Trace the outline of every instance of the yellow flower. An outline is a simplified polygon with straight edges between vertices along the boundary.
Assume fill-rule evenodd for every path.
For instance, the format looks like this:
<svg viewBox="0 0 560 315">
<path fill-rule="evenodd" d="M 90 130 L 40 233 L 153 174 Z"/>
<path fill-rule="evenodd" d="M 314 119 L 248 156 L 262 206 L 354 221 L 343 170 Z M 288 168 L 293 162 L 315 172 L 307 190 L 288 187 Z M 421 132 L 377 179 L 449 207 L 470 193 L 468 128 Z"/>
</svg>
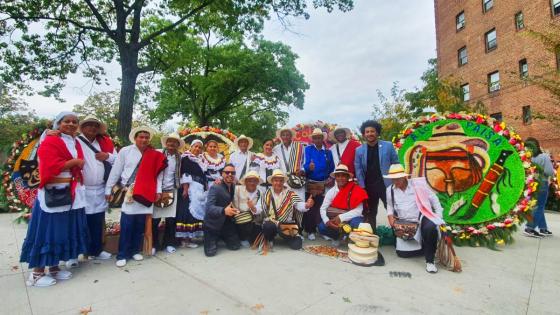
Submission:
<svg viewBox="0 0 560 315">
<path fill-rule="evenodd" d="M 501 245 L 505 244 L 505 241 L 502 239 L 498 239 L 497 241 L 496 239 L 496 244 Z"/>
</svg>

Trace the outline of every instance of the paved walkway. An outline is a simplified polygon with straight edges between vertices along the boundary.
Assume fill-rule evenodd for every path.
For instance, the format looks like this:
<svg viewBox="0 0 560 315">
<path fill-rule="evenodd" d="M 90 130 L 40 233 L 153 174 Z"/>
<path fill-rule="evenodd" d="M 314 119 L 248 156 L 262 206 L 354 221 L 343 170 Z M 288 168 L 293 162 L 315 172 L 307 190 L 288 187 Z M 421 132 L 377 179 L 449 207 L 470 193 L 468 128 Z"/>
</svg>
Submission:
<svg viewBox="0 0 560 315">
<path fill-rule="evenodd" d="M 275 251 L 267 256 L 259 256 L 247 249 L 231 252 L 221 248 L 217 256 L 208 260 L 201 249 L 180 249 L 175 255 L 161 254 L 140 262 L 133 262 L 121 269 L 115 267 L 114 260 L 102 262 L 89 261 L 74 270 L 74 278 L 49 288 L 29 288 L 25 287 L 26 266 L 18 264 L 19 252 L 27 225 L 12 224 L 15 214 L 0 214 L 0 314 L 78 314 L 82 308 L 91 308 L 94 314 L 363 314 L 389 313 L 400 314 L 416 313 L 439 314 L 560 314 L 558 291 L 560 287 L 560 236 L 539 240 L 516 235 L 516 243 L 500 251 L 492 251 L 485 248 L 457 248 L 458 253 L 463 263 L 463 272 L 458 274 L 442 270 L 436 275 L 426 274 L 422 258 L 405 260 L 397 258 L 393 248 L 382 248 L 387 266 L 365 268 L 276 246 Z M 546 214 L 551 230 L 560 234 L 560 214 Z M 410 272 L 411 278 L 391 277 L 391 271 Z"/>
</svg>

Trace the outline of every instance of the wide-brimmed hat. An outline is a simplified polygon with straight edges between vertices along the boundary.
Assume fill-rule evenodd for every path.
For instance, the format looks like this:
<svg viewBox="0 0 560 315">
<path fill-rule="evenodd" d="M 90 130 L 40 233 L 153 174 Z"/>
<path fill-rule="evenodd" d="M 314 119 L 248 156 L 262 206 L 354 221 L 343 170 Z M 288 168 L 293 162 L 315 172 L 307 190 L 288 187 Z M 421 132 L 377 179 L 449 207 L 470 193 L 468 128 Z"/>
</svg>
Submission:
<svg viewBox="0 0 560 315">
<path fill-rule="evenodd" d="M 250 178 L 254 178 L 258 179 L 260 185 L 261 183 L 262 185 L 263 181 L 260 177 L 257 171 L 253 170 L 251 170 L 245 174 L 239 181 L 242 185 L 245 185 L 245 180 Z"/>
<path fill-rule="evenodd" d="M 179 144 L 178 150 L 181 150 L 185 145 L 185 141 L 176 133 L 171 133 L 171 134 L 164 136 L 161 139 L 161 143 L 163 148 L 165 148 L 167 140 L 172 139 L 176 140 L 180 143 Z"/>
<path fill-rule="evenodd" d="M 149 134 L 150 134 L 150 141 L 156 133 L 157 132 L 153 129 L 149 127 L 145 126 L 138 126 L 140 127 L 133 128 L 129 134 L 129 139 L 131 143 L 134 143 L 135 141 L 135 135 L 140 132 L 145 132 Z"/>
<path fill-rule="evenodd" d="M 348 167 L 344 164 L 339 164 L 335 169 L 330 175 L 331 177 L 335 177 L 336 174 L 346 174 L 351 177 L 352 179 L 354 175 L 350 172 L 349 171 Z"/>
<path fill-rule="evenodd" d="M 248 146 L 247 150 L 249 150 L 253 147 L 253 143 L 254 143 L 253 139 L 244 135 L 240 135 L 240 136 L 236 138 L 234 142 L 237 147 L 239 147 L 238 143 L 242 140 L 247 140 L 248 142 Z"/>
<path fill-rule="evenodd" d="M 352 136 L 352 132 L 349 128 L 341 127 L 336 127 L 335 129 L 330 132 L 329 133 L 329 140 L 334 143 L 338 142 L 337 141 L 335 137 L 335 133 L 336 133 L 339 131 L 344 131 L 346 135 L 346 139 L 350 139 Z"/>
<path fill-rule="evenodd" d="M 107 125 L 101 121 L 101 120 L 94 116 L 90 115 L 89 115 L 79 122 L 79 126 L 80 132 L 83 125 L 87 123 L 95 123 L 99 125 L 99 133 L 102 134 L 106 133 L 107 129 Z"/>
<path fill-rule="evenodd" d="M 373 235 L 373 230 L 370 223 L 360 223 L 357 229 L 354 229 L 354 232 L 366 234 Z"/>
<path fill-rule="evenodd" d="M 408 175 L 405 171 L 404 167 L 400 164 L 392 164 L 390 167 L 390 168 L 387 175 L 383 175 L 384 178 L 391 179 L 401 178 L 408 177 Z"/>
<path fill-rule="evenodd" d="M 276 131 L 276 136 L 277 138 L 281 138 L 281 133 L 284 131 L 288 131 L 292 134 L 292 138 L 295 138 L 296 136 L 296 132 L 292 129 L 286 126 Z"/>
<path fill-rule="evenodd" d="M 319 128 L 315 128 L 312 132 L 309 137 L 311 139 L 316 136 L 322 136 L 323 140 L 326 140 L 327 136 L 325 132 L 324 132 Z"/>
<path fill-rule="evenodd" d="M 275 178 L 279 177 L 284 179 L 286 182 L 287 178 L 287 177 L 281 169 L 275 169 L 271 175 L 267 177 L 267 182 L 270 184 L 272 184 L 272 179 Z"/>
</svg>

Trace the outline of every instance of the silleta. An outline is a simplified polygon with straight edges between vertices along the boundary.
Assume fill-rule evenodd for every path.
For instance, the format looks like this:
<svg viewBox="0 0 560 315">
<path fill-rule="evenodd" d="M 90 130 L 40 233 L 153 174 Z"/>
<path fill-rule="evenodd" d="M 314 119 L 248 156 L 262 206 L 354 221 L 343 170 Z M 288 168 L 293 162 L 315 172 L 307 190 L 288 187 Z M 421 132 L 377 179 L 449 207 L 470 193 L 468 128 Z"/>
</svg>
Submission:
<svg viewBox="0 0 560 315">
<path fill-rule="evenodd" d="M 466 124 L 467 129 L 477 133 L 477 136 L 484 138 L 490 142 L 495 146 L 499 146 L 504 141 L 503 137 L 497 134 L 491 129 L 485 126 L 468 121 Z M 415 132 L 409 135 L 414 142 L 418 141 L 419 135 L 423 135 L 431 130 L 431 127 L 426 125 L 421 127 L 414 131 Z"/>
</svg>

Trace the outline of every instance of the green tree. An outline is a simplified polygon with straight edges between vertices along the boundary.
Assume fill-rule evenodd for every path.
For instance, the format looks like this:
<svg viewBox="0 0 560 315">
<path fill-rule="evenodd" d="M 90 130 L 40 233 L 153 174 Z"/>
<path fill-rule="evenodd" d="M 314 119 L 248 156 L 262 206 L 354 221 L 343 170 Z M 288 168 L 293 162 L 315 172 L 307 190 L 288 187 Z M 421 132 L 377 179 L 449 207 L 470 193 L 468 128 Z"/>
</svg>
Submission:
<svg viewBox="0 0 560 315">
<path fill-rule="evenodd" d="M 251 33 L 260 32 L 266 19 L 273 15 L 281 19 L 291 16 L 309 18 L 308 1 L 296 0 L 263 0 L 257 1 L 235 0 L 177 0 L 161 1 L 139 0 L 67 0 L 55 1 L 33 0 L 14 0 L 3 2 L 0 6 L 0 82 L 31 91 L 30 81 L 43 81 L 46 89 L 39 91 L 42 95 L 59 97 L 68 75 L 82 70 L 84 75 L 100 83 L 105 73 L 103 65 L 115 61 L 119 61 L 121 73 L 121 84 L 117 134 L 125 140 L 131 126 L 137 82 L 140 75 L 151 73 L 159 67 L 157 60 L 146 59 L 146 53 L 162 35 L 181 32 L 200 23 L 208 23 L 204 16 L 213 16 L 211 22 L 220 29 Z M 330 12 L 337 8 L 342 11 L 352 10 L 353 0 L 312 0 L 312 7 L 325 7 Z M 154 20 L 167 20 L 157 28 L 150 27 Z"/>
<path fill-rule="evenodd" d="M 26 133 L 36 126 L 39 121 L 39 119 L 34 112 L 28 110 L 28 105 L 22 100 L 9 94 L 6 89 L 0 89 L 0 130 L 2 130 L 2 137 L 0 137 L 0 152 L 1 150 L 0 160 L 4 158 L 3 154 L 10 150 L 14 142 L 18 140 Z"/>
<path fill-rule="evenodd" d="M 382 126 L 381 138 L 390 141 L 412 120 L 414 113 L 406 97 L 407 92 L 399 87 L 398 83 L 394 82 L 390 92 L 390 96 L 388 97 L 384 95 L 381 91 L 377 91 L 379 103 L 374 105 L 373 115 L 373 119 L 378 121 Z"/>
<path fill-rule="evenodd" d="M 251 113 L 245 119 L 264 112 L 277 113 L 282 109 L 291 106 L 302 109 L 304 102 L 304 93 L 309 87 L 295 65 L 296 55 L 285 44 L 257 39 L 250 45 L 246 44 L 239 34 L 213 38 L 210 31 L 206 31 L 205 36 L 194 36 L 187 33 L 163 38 L 158 50 L 153 52 L 155 58 L 167 65 L 156 98 L 159 104 L 151 113 L 150 117 L 161 122 L 176 114 L 198 126 L 214 125 L 232 122 L 231 114 Z M 268 122 L 271 114 L 258 116 Z"/>
</svg>

